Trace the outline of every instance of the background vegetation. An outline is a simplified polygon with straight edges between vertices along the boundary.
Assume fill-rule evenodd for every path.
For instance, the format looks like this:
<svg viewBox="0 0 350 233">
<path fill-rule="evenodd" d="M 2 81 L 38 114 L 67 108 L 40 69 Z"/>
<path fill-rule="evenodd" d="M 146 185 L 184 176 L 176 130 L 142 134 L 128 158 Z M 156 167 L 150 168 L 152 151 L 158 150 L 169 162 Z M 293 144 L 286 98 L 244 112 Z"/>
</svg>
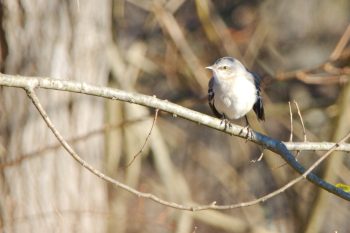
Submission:
<svg viewBox="0 0 350 233">
<path fill-rule="evenodd" d="M 254 115 L 250 116 L 252 128 L 282 141 L 290 141 L 290 117 L 288 101 L 297 101 L 304 121 L 308 141 L 337 141 L 350 131 L 349 81 L 350 48 L 338 44 L 346 44 L 349 37 L 350 2 L 345 0 L 329 1 L 281 1 L 171 0 L 167 1 L 105 0 L 74 1 L 2 0 L 0 4 L 0 69 L 2 73 L 41 76 L 79 81 L 152 95 L 210 115 L 206 93 L 210 73 L 204 69 L 218 58 L 229 55 L 237 58 L 262 76 L 266 121 L 258 124 Z M 33 107 L 22 90 L 2 87 L 0 102 L 0 226 L 3 232 L 333 232 L 350 231 L 348 202 L 323 191 L 306 181 L 301 182 L 274 198 L 254 206 L 226 211 L 211 211 L 190 212 L 173 209 L 132 195 L 103 182 L 73 161 L 59 145 Z M 130 166 L 126 166 L 142 147 L 150 131 L 155 113 L 153 109 L 119 102 L 69 93 L 41 90 L 38 94 L 46 110 L 58 129 L 82 157 L 99 169 L 120 181 L 143 192 L 149 192 L 178 203 L 232 204 L 255 199 L 280 187 L 298 175 L 276 155 L 265 150 L 262 161 L 254 163 L 249 161 L 260 157 L 262 147 L 159 111 L 150 137 L 141 153 Z M 316 173 L 331 183 L 348 183 L 350 175 L 348 153 L 336 152 L 317 169 Z M 304 135 L 294 104 L 293 141 L 304 141 Z M 322 152 L 301 152 L 298 158 L 305 166 L 311 165 Z"/>
</svg>

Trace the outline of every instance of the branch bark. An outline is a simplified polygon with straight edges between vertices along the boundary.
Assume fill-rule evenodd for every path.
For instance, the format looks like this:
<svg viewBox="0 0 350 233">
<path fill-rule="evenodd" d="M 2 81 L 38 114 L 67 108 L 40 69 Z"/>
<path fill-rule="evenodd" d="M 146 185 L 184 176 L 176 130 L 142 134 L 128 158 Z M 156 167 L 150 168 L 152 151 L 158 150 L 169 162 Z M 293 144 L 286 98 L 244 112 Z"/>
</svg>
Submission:
<svg viewBox="0 0 350 233">
<path fill-rule="evenodd" d="M 220 120 L 209 116 L 183 107 L 169 102 L 166 100 L 161 100 L 151 96 L 128 92 L 116 89 L 95 86 L 84 83 L 71 81 L 37 77 L 28 77 L 0 74 L 0 85 L 5 86 L 22 88 L 28 91 L 34 90 L 36 88 L 40 88 L 72 92 L 85 94 L 117 100 L 133 103 L 162 110 L 185 119 L 192 121 L 223 132 L 243 138 L 247 133 L 243 127 L 233 124 L 232 127 L 225 129 Z M 268 149 L 278 154 L 296 171 L 302 175 L 308 174 L 305 177 L 311 182 L 320 187 L 346 200 L 350 201 L 350 194 L 338 188 L 315 175 L 304 168 L 300 163 L 296 161 L 294 157 L 283 142 L 279 141 L 254 131 L 247 139 Z M 341 145 L 337 143 L 333 143 L 333 150 Z M 129 187 L 125 187 L 127 190 Z"/>
</svg>

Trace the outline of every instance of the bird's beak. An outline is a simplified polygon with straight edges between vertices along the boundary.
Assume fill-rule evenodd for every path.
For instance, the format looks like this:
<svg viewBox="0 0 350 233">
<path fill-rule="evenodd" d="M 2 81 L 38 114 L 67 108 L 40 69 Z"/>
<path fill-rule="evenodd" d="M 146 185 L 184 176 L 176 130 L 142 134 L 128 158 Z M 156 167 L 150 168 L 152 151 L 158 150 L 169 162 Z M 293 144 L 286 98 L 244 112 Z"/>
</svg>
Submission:
<svg viewBox="0 0 350 233">
<path fill-rule="evenodd" d="M 208 69 L 213 70 L 213 67 L 211 66 L 208 66 L 204 68 Z"/>
</svg>

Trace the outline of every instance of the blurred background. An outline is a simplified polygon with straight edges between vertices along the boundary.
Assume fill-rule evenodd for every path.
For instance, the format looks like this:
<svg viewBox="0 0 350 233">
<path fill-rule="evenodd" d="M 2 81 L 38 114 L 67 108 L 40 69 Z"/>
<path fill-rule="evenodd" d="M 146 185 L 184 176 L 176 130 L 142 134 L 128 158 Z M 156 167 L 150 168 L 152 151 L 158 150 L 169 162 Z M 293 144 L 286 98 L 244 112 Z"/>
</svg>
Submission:
<svg viewBox="0 0 350 233">
<path fill-rule="evenodd" d="M 292 101 L 293 123 L 293 141 L 304 141 L 304 136 L 294 100 L 298 103 L 305 124 L 307 141 L 337 141 L 350 131 L 350 47 L 346 46 L 349 38 L 350 4 L 349 0 L 299 0 L 291 1 L 266 0 L 262 1 L 244 0 L 103 0 L 68 1 L 58 0 L 0 0 L 0 71 L 4 73 L 74 80 L 156 96 L 200 112 L 212 115 L 207 102 L 207 86 L 211 73 L 203 68 L 223 56 L 233 56 L 261 75 L 266 117 L 266 122 L 257 122 L 254 114 L 249 117 L 253 129 L 283 141 L 290 141 L 290 117 L 288 101 Z M 210 211 L 190 212 L 173 209 L 133 195 L 102 181 L 76 163 L 61 147 L 21 89 L 0 87 L 0 232 L 176 232 L 181 233 L 198 232 L 350 232 L 349 203 L 328 193 L 305 181 L 301 182 L 272 199 L 254 206 L 225 211 Z M 265 150 L 263 160 L 255 163 L 250 162 L 260 156 L 262 147 L 162 112 L 158 116 L 150 137 L 141 153 L 128 168 L 127 164 L 142 147 L 152 125 L 155 110 L 125 103 L 88 96 L 49 90 L 38 90 L 39 98 L 57 128 L 81 156 L 96 168 L 116 179 L 143 192 L 152 193 L 167 200 L 183 204 L 233 204 L 256 199 L 277 189 L 298 175 L 275 154 Z M 314 171 L 329 182 L 349 184 L 350 172 L 349 154 L 336 152 Z M 301 152 L 298 159 L 305 166 L 311 165 L 323 152 Z M 235 122 L 242 125 L 244 121 Z"/>
</svg>

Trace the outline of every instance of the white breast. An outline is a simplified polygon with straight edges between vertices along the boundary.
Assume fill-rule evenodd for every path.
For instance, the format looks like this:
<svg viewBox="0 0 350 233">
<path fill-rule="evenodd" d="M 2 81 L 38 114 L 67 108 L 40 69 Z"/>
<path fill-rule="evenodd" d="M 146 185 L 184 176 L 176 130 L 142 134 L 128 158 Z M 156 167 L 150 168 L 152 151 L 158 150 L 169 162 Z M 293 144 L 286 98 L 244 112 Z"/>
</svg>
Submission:
<svg viewBox="0 0 350 233">
<path fill-rule="evenodd" d="M 242 117 L 248 113 L 252 108 L 257 99 L 256 88 L 252 81 L 244 77 L 236 77 L 228 79 L 219 79 L 214 77 L 215 83 L 214 81 L 213 89 L 215 94 L 214 97 L 214 101 L 215 107 L 219 113 L 224 114 L 229 119 L 238 119 Z"/>
</svg>

